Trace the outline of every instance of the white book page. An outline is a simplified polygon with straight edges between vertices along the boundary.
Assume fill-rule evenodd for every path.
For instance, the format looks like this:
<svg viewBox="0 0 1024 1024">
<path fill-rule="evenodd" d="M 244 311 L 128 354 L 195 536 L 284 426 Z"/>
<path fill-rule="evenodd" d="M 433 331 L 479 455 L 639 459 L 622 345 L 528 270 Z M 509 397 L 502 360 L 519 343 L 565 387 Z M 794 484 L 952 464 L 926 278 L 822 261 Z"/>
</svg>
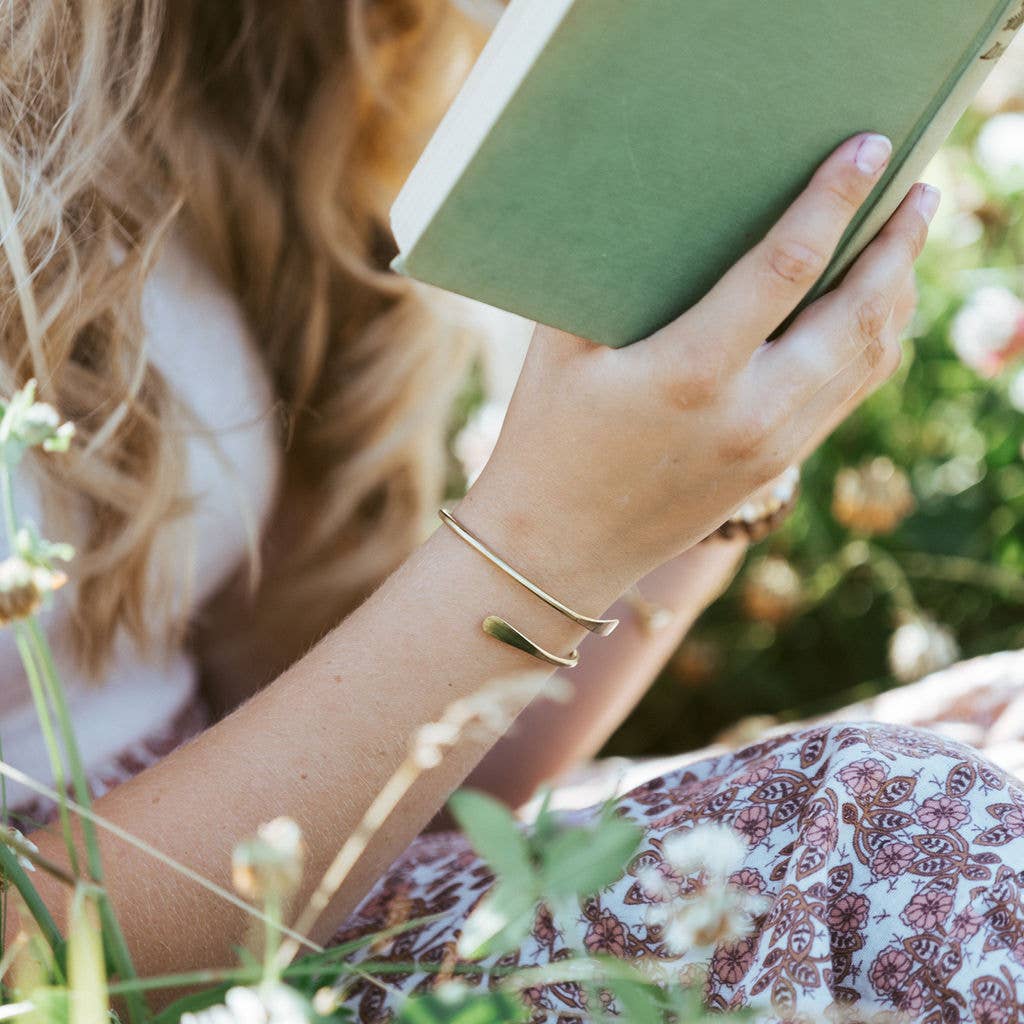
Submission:
<svg viewBox="0 0 1024 1024">
<path fill-rule="evenodd" d="M 401 252 L 408 253 L 415 245 L 465 171 L 548 42 L 573 4 L 575 0 L 512 0 L 459 93 L 414 168 L 391 210 L 391 227 Z"/>
</svg>

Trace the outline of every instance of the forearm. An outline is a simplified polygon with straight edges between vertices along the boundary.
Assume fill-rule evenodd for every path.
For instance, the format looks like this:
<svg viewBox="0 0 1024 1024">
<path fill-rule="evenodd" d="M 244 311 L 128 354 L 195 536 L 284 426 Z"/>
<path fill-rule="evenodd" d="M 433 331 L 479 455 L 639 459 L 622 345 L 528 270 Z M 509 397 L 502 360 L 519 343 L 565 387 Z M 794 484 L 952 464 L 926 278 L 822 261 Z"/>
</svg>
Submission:
<svg viewBox="0 0 1024 1024">
<path fill-rule="evenodd" d="M 580 666 L 566 673 L 573 688 L 570 702 L 536 701 L 519 716 L 513 727 L 485 756 L 469 779 L 469 784 L 493 794 L 517 807 L 526 801 L 539 785 L 560 775 L 574 764 L 596 755 L 617 727 L 634 708 L 698 616 L 728 585 L 747 546 L 742 540 L 701 544 L 649 574 L 639 585 L 645 599 L 668 610 L 670 617 L 653 633 L 644 630 L 634 610 L 624 600 L 617 603 L 608 614 L 622 619 L 619 628 L 609 638 L 585 640 Z"/>
<path fill-rule="evenodd" d="M 519 588 L 443 529 L 430 538 L 375 595 L 270 687 L 188 746 L 98 802 L 97 810 L 140 838 L 223 885 L 229 886 L 231 850 L 262 822 L 288 814 L 302 826 L 310 853 L 301 903 L 404 757 L 419 726 L 439 719 L 452 702 L 476 692 L 486 682 L 539 668 L 539 662 L 482 634 L 479 623 L 486 613 L 498 612 L 551 650 L 568 651 L 582 639 L 582 631 Z M 232 945 L 244 941 L 247 925 L 244 915 L 116 839 L 102 839 L 109 888 L 140 970 L 145 974 L 230 962 Z M 322 941 L 441 806 L 486 749 L 478 742 L 457 747 L 439 768 L 425 775 L 376 837 L 317 928 L 316 937 Z M 570 565 L 570 556 L 551 551 L 537 553 L 554 590 L 561 579 L 567 599 L 584 608 L 606 607 L 625 583 Z M 35 836 L 45 856 L 63 859 L 58 835 Z M 54 913 L 63 911 L 63 896 L 51 892 Z"/>
</svg>

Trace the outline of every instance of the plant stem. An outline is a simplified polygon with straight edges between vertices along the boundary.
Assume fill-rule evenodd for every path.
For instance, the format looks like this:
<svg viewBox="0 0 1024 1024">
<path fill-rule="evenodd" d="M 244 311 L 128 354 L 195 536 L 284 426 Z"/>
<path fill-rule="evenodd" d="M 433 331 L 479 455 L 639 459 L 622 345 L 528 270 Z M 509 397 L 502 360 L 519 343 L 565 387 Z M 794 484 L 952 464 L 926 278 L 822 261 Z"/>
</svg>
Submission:
<svg viewBox="0 0 1024 1024">
<path fill-rule="evenodd" d="M 48 644 L 35 618 L 31 617 L 17 624 L 16 636 L 19 652 L 28 675 L 38 716 L 46 739 L 59 796 L 58 804 L 62 828 L 73 874 L 79 875 L 78 860 L 68 810 L 67 786 L 63 761 L 55 742 L 48 704 L 58 719 L 65 754 L 69 761 L 75 792 L 79 802 L 89 808 L 91 800 L 83 765 L 71 722 L 64 691 L 56 671 Z M 119 976 L 126 980 L 137 977 L 124 936 L 107 894 L 102 890 L 97 899 L 106 950 Z M 8 543 L 13 554 L 16 550 L 17 520 L 14 502 L 10 461 L 0 457 L 0 501 Z M 97 886 L 102 886 L 103 872 L 97 837 L 91 822 L 83 819 L 82 827 L 90 873 Z M 141 1024 L 151 1016 L 140 993 L 131 993 L 126 998 L 129 1021 Z"/>
<path fill-rule="evenodd" d="M 64 796 L 57 803 L 62 833 L 72 874 L 80 874 L 76 845 L 66 801 L 67 781 L 63 759 L 57 741 L 38 665 L 32 651 L 31 645 L 23 631 L 21 623 L 15 625 L 16 644 L 28 679 L 37 717 L 46 746 L 57 793 Z"/>
<path fill-rule="evenodd" d="M 13 884 L 39 928 L 42 935 L 54 954 L 55 958 L 59 963 L 63 960 L 64 942 L 48 908 L 42 900 L 28 875 L 19 863 L 17 856 L 9 846 L 0 843 L 0 870 L 8 881 Z"/>
<path fill-rule="evenodd" d="M 278 961 L 278 954 L 281 938 L 281 927 L 282 905 L 281 899 L 277 893 L 272 893 L 266 899 L 264 905 L 265 916 L 264 925 L 264 936 L 263 981 L 269 983 L 275 983 L 280 980 L 281 966 Z"/>
<path fill-rule="evenodd" d="M 63 742 L 70 765 L 77 801 L 86 808 L 91 808 L 91 796 L 80 752 L 74 732 L 64 690 L 56 670 L 48 644 L 36 619 L 31 617 L 22 623 L 29 636 L 32 651 L 42 667 L 42 677 L 47 696 L 55 711 Z M 108 895 L 103 887 L 104 877 L 98 839 L 93 821 L 83 817 L 81 822 L 90 874 L 98 888 L 97 903 L 107 952 L 120 978 L 127 981 L 137 977 L 130 951 Z M 143 998 L 138 993 L 125 998 L 131 1021 L 146 1021 L 150 1015 Z"/>
<path fill-rule="evenodd" d="M 14 853 L 72 888 L 77 887 L 80 880 L 66 871 L 62 867 L 39 854 L 30 844 L 17 838 L 12 831 L 0 832 L 0 843 L 11 849 Z"/>
</svg>

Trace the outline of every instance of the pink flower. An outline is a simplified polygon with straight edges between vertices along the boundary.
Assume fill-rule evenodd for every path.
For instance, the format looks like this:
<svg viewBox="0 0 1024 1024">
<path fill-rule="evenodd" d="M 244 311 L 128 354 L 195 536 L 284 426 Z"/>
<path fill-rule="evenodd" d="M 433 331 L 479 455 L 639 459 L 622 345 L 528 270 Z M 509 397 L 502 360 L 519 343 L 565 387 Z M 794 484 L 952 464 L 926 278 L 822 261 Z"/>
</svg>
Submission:
<svg viewBox="0 0 1024 1024">
<path fill-rule="evenodd" d="M 916 1014 L 922 1009 L 924 1001 L 924 995 L 920 983 L 915 981 L 905 992 L 893 994 L 894 1002 L 898 1009 L 907 1014 Z"/>
<path fill-rule="evenodd" d="M 943 795 L 928 798 L 922 803 L 917 812 L 918 819 L 925 827 L 937 831 L 947 831 L 958 827 L 968 820 L 969 812 L 964 802 L 958 799 Z"/>
<path fill-rule="evenodd" d="M 912 963 L 911 959 L 907 953 L 898 947 L 890 946 L 883 950 L 874 961 L 869 972 L 869 979 L 878 994 L 891 993 L 902 985 L 909 975 Z"/>
<path fill-rule="evenodd" d="M 1011 956 L 1014 961 L 1023 966 L 1024 966 L 1024 941 L 1023 941 L 1016 944 L 1011 951 Z"/>
<path fill-rule="evenodd" d="M 743 868 L 733 873 L 729 879 L 730 884 L 753 894 L 760 894 L 764 892 L 765 884 L 760 872 L 752 868 Z"/>
<path fill-rule="evenodd" d="M 1013 808 L 1004 815 L 1002 819 L 1002 823 L 1013 836 L 1024 836 L 1024 810 L 1020 806 L 1015 804 Z"/>
<path fill-rule="evenodd" d="M 777 757 L 770 757 L 751 762 L 742 773 L 734 777 L 733 782 L 738 785 L 757 785 L 768 781 L 778 768 L 779 764 Z"/>
<path fill-rule="evenodd" d="M 1011 1020 L 1011 1008 L 1009 1004 L 995 999 L 987 998 L 979 998 L 972 1003 L 973 1019 L 976 1024 L 1008 1024 Z"/>
<path fill-rule="evenodd" d="M 557 933 L 551 913 L 547 908 L 542 906 L 539 910 L 536 919 L 533 931 L 533 936 L 541 945 L 549 945 L 555 941 L 557 937 Z"/>
<path fill-rule="evenodd" d="M 749 970 L 754 960 L 755 947 L 753 939 L 745 939 L 738 942 L 721 946 L 716 952 L 712 960 L 711 969 L 713 974 L 723 983 L 729 985 L 735 985 L 739 983 Z"/>
<path fill-rule="evenodd" d="M 538 986 L 531 986 L 521 991 L 520 995 L 524 1002 L 530 1007 L 537 1008 L 541 1008 L 544 1000 L 544 989 Z"/>
<path fill-rule="evenodd" d="M 866 897 L 860 894 L 848 893 L 829 905 L 826 921 L 833 932 L 848 933 L 853 932 L 863 927 L 867 919 L 869 907 L 869 902 Z"/>
<path fill-rule="evenodd" d="M 838 836 L 838 829 L 835 815 L 830 811 L 825 811 L 815 816 L 807 827 L 805 833 L 805 840 L 807 845 L 829 851 L 835 847 Z"/>
<path fill-rule="evenodd" d="M 932 930 L 945 921 L 951 911 L 954 900 L 952 893 L 932 889 L 915 895 L 908 904 L 905 910 L 905 917 L 908 924 L 913 927 L 925 931 Z"/>
<path fill-rule="evenodd" d="M 963 942 L 972 938 L 978 931 L 984 920 L 983 915 L 971 907 L 967 907 L 954 917 L 949 933 L 950 937 L 956 941 Z"/>
<path fill-rule="evenodd" d="M 953 346 L 962 361 L 983 376 L 994 377 L 1024 351 L 1024 304 L 1014 293 L 1003 287 L 986 286 L 980 289 L 969 297 L 950 325 L 950 335 Z"/>
<path fill-rule="evenodd" d="M 890 842 L 876 853 L 872 862 L 872 869 L 875 874 L 881 877 L 891 877 L 903 873 L 914 861 L 916 854 L 914 847 L 908 844 L 900 842 Z"/>
<path fill-rule="evenodd" d="M 603 952 L 618 957 L 625 957 L 627 936 L 624 924 L 610 913 L 605 912 L 598 920 L 592 923 L 585 937 L 584 943 L 587 950 L 592 953 Z"/>
<path fill-rule="evenodd" d="M 761 805 L 752 805 L 743 809 L 732 822 L 732 827 L 747 839 L 748 844 L 752 847 L 757 845 L 768 835 L 770 828 L 769 815 L 767 809 Z"/>
<path fill-rule="evenodd" d="M 887 774 L 885 766 L 878 759 L 870 758 L 857 761 L 845 767 L 838 772 L 838 777 L 852 794 L 858 797 L 866 796 L 874 792 L 885 780 Z"/>
</svg>

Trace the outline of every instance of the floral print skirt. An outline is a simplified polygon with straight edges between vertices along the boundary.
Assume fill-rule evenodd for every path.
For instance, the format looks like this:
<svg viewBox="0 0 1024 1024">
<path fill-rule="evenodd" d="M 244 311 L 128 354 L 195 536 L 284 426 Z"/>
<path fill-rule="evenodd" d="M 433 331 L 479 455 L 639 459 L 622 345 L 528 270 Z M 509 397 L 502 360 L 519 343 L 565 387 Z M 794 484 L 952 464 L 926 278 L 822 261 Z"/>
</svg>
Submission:
<svg viewBox="0 0 1024 1024">
<path fill-rule="evenodd" d="M 764 736 L 742 751 L 715 750 L 654 766 L 638 784 L 635 764 L 620 807 L 644 829 L 644 842 L 619 881 L 584 903 L 576 920 L 558 927 L 540 913 L 529 941 L 501 964 L 543 965 L 581 948 L 656 965 L 665 977 L 685 978 L 706 957 L 669 949 L 650 909 L 652 898 L 641 880 L 651 869 L 669 871 L 662 851 L 668 839 L 704 823 L 726 823 L 742 835 L 747 851 L 731 882 L 767 898 L 752 936 L 714 949 L 707 971 L 706 994 L 712 1008 L 758 1007 L 758 1020 L 862 1020 L 1022 1024 L 1024 1020 L 1024 786 L 1015 774 L 1024 764 L 1024 652 L 969 662 L 836 717 Z M 433 916 L 431 923 L 406 931 L 372 954 L 377 959 L 435 964 L 452 961 L 461 926 L 493 880 L 461 835 L 442 833 L 420 837 L 386 874 L 338 934 L 339 941 L 421 916 Z M 348 1006 L 366 1023 L 392 1020 L 399 994 L 426 989 L 436 974 L 389 975 L 386 988 L 364 981 L 350 993 Z M 586 1004 L 578 985 L 567 983 L 527 991 L 535 1022 L 586 1021 Z M 488 986 L 487 963 L 468 983 Z M 567 811 L 576 819 L 597 811 Z"/>
</svg>

